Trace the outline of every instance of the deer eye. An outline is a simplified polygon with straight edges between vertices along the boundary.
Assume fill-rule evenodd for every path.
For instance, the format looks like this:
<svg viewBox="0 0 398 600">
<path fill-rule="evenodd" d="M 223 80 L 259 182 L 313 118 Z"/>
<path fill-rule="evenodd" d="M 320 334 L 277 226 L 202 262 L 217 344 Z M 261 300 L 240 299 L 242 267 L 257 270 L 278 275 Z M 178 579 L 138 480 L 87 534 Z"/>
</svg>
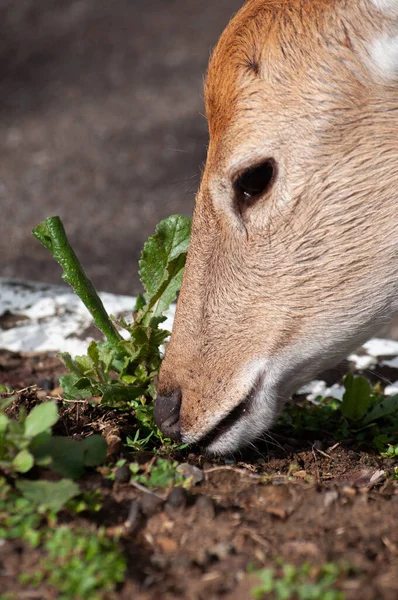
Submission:
<svg viewBox="0 0 398 600">
<path fill-rule="evenodd" d="M 276 170 L 274 161 L 270 159 L 263 163 L 246 171 L 237 178 L 234 184 L 234 188 L 239 200 L 241 200 L 246 203 L 252 203 L 259 196 L 265 193 L 273 182 Z"/>
</svg>

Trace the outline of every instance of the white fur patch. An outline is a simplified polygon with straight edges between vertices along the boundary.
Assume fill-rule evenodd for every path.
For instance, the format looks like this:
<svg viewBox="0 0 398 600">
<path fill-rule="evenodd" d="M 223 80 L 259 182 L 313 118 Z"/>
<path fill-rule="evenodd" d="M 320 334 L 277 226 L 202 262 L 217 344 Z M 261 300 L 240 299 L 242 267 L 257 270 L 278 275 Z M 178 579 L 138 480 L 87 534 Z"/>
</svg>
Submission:
<svg viewBox="0 0 398 600">
<path fill-rule="evenodd" d="M 398 0 L 371 0 L 378 10 L 388 13 L 398 13 Z"/>
<path fill-rule="evenodd" d="M 398 35 L 392 36 L 382 35 L 369 44 L 368 48 L 370 55 L 375 67 L 377 68 L 378 74 L 385 78 L 390 79 L 398 78 Z"/>
</svg>

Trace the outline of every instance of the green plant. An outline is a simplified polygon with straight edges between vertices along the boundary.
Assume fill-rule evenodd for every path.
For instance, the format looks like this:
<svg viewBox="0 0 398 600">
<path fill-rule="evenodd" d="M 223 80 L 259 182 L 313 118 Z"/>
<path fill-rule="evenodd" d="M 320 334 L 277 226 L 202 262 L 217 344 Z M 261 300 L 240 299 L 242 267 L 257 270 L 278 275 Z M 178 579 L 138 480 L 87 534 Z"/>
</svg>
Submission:
<svg viewBox="0 0 398 600">
<path fill-rule="evenodd" d="M 44 581 L 59 591 L 58 598 L 82 600 L 100 600 L 113 592 L 117 584 L 123 581 L 127 562 L 118 547 L 116 539 L 108 537 L 104 530 L 73 529 L 69 526 L 57 524 L 57 514 L 67 502 L 54 506 L 49 505 L 49 493 L 57 492 L 60 482 L 39 482 L 46 484 L 53 483 L 54 487 L 42 490 L 42 498 L 35 493 L 30 498 L 22 497 L 7 484 L 4 479 L 0 479 L 0 538 L 7 539 L 20 538 L 34 548 L 39 548 L 44 557 L 33 574 L 20 574 L 20 581 L 36 586 Z M 76 486 L 73 482 L 69 482 L 69 496 L 73 491 L 71 486 Z"/>
<path fill-rule="evenodd" d="M 63 268 L 63 279 L 70 284 L 92 314 L 95 324 L 103 333 L 106 339 L 102 343 L 91 342 L 86 355 L 73 358 L 66 352 L 60 355 L 70 372 L 60 380 L 66 398 L 71 399 L 100 396 L 103 404 L 112 407 L 134 410 L 142 437 L 134 438 L 134 444 L 141 447 L 155 438 L 164 441 L 153 420 L 153 401 L 156 392 L 153 381 L 159 370 L 162 358 L 160 348 L 170 334 L 159 326 L 165 321 L 164 312 L 175 298 L 180 286 L 190 238 L 190 219 L 179 215 L 174 215 L 163 221 L 157 226 L 155 235 L 144 244 L 139 273 L 146 292 L 138 297 L 131 322 L 124 319 L 115 320 L 108 315 L 99 297 L 79 262 L 68 241 L 62 223 L 58 217 L 51 217 L 34 229 L 33 233 L 50 251 Z M 117 328 L 127 331 L 128 339 L 123 339 Z"/>
<path fill-rule="evenodd" d="M 173 485 L 190 487 L 190 482 L 181 475 L 176 469 L 178 466 L 178 462 L 162 458 L 157 458 L 155 461 L 145 465 L 140 465 L 136 462 L 131 463 L 129 467 L 132 474 L 132 480 L 142 484 L 149 488 L 163 488 L 170 487 Z"/>
<path fill-rule="evenodd" d="M 60 436 L 53 436 L 50 428 L 57 423 L 59 417 L 56 402 L 45 402 L 34 407 L 27 416 L 24 406 L 20 406 L 18 419 L 12 419 L 5 412 L 16 397 L 0 400 L 0 469 L 9 473 L 27 473 L 35 465 L 47 467 L 66 477 L 77 478 L 83 474 L 85 467 L 96 466 L 100 464 L 105 460 L 106 452 L 106 443 L 103 437 L 99 435 L 95 435 L 80 441 Z"/>
<path fill-rule="evenodd" d="M 389 443 L 387 449 L 383 452 L 381 452 L 381 455 L 386 458 L 398 458 L 398 444 L 394 445 L 390 444 Z"/>
<path fill-rule="evenodd" d="M 258 571 L 251 571 L 260 579 L 260 584 L 252 590 L 252 596 L 257 600 L 262 600 L 268 598 L 272 598 L 276 600 L 344 600 L 344 593 L 334 588 L 342 570 L 340 566 L 333 563 L 328 563 L 318 568 L 314 568 L 309 563 L 305 563 L 299 567 L 289 564 L 285 564 L 277 570 L 271 568 Z"/>
<path fill-rule="evenodd" d="M 344 379 L 345 391 L 342 402 L 332 399 L 318 398 L 316 404 L 305 400 L 288 405 L 276 424 L 276 431 L 285 431 L 287 426 L 295 429 L 301 437 L 315 435 L 340 440 L 354 437 L 360 443 L 366 443 L 378 449 L 383 455 L 393 456 L 393 451 L 389 448 L 394 447 L 397 440 L 398 422 L 398 396 L 384 397 L 378 392 L 377 388 L 372 389 L 368 381 L 362 376 L 355 376 L 350 372 Z"/>
</svg>

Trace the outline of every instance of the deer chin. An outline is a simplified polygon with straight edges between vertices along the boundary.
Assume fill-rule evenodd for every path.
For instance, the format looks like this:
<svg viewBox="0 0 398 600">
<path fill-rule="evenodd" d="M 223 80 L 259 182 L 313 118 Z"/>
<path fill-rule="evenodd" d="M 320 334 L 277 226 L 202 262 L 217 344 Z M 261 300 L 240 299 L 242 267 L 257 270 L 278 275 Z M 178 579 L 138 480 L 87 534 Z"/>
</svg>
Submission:
<svg viewBox="0 0 398 600">
<path fill-rule="evenodd" d="M 202 427 L 201 432 L 182 431 L 183 442 L 200 444 L 208 454 L 215 455 L 231 454 L 241 448 L 259 440 L 272 425 L 281 412 L 285 403 L 300 386 L 315 377 L 322 371 L 336 365 L 371 336 L 374 332 L 374 325 L 366 331 L 358 331 L 352 330 L 344 336 L 340 330 L 340 339 L 338 344 L 327 340 L 336 340 L 336 333 L 328 332 L 326 327 L 321 335 L 310 340 L 304 340 L 288 350 L 272 357 L 252 360 L 241 370 L 239 376 L 232 384 L 230 389 L 242 390 L 241 401 L 223 410 L 221 401 L 221 410 L 214 414 Z M 229 405 L 225 399 L 224 405 Z"/>
<path fill-rule="evenodd" d="M 253 361 L 246 366 L 238 379 L 237 387 L 250 391 L 242 393 L 242 400 L 230 410 L 224 410 L 212 415 L 211 421 L 206 424 L 207 433 L 193 434 L 188 431 L 182 432 L 182 440 L 187 443 L 198 443 L 209 455 L 222 455 L 229 454 L 257 439 L 271 426 L 283 407 L 286 398 L 282 398 L 277 392 L 273 379 L 273 375 L 276 370 L 271 367 L 270 360 L 265 359 Z"/>
<path fill-rule="evenodd" d="M 251 441 L 258 440 L 272 424 L 283 406 L 284 401 L 274 393 L 267 391 L 262 387 L 260 387 L 251 393 L 234 409 L 215 426 L 212 431 L 203 438 L 200 443 L 205 449 L 206 453 L 213 455 L 220 455 L 231 454 L 238 449 L 248 445 Z"/>
</svg>

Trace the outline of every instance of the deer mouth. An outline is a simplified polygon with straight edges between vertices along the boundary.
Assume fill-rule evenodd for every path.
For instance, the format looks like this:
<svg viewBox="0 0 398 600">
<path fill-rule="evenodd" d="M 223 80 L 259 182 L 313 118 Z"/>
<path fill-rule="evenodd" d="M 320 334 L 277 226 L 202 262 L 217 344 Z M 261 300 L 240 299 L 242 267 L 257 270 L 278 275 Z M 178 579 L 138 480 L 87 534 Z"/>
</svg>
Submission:
<svg viewBox="0 0 398 600">
<path fill-rule="evenodd" d="M 214 426 L 212 430 L 201 439 L 198 443 L 200 447 L 208 449 L 229 433 L 237 423 L 251 415 L 255 398 L 261 385 L 262 378 L 260 375 L 245 398 Z"/>
</svg>

